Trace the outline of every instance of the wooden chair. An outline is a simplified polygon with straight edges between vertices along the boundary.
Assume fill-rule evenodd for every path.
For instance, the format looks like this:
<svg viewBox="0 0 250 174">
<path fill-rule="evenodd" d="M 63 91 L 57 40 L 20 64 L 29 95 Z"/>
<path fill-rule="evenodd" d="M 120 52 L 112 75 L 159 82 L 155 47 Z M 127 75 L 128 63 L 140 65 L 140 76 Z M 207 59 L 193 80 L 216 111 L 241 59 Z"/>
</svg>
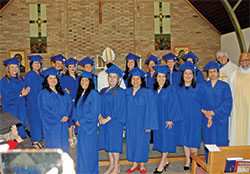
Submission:
<svg viewBox="0 0 250 174">
<path fill-rule="evenodd" d="M 204 169 L 202 170 L 209 174 L 227 174 L 223 172 L 225 171 L 225 168 L 226 162 L 226 158 L 231 157 L 243 157 L 243 159 L 250 159 L 250 146 L 233 146 L 231 147 L 220 147 L 218 148 L 222 151 L 218 152 L 209 152 L 208 163 L 207 165 L 201 158 L 200 158 L 195 154 L 191 154 L 192 161 L 192 165 L 191 174 L 196 174 L 197 168 L 197 164 L 202 168 L 199 168 L 198 170 Z M 229 173 L 232 174 L 237 174 L 235 173 Z M 250 172 L 246 172 L 249 174 Z"/>
</svg>

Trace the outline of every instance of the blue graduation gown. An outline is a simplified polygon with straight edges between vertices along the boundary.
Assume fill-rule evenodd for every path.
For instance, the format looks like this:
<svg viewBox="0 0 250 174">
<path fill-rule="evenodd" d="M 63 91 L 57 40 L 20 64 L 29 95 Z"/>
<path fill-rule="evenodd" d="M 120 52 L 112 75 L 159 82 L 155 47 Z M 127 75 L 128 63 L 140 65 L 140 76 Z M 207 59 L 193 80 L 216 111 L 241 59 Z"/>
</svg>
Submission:
<svg viewBox="0 0 250 174">
<path fill-rule="evenodd" d="M 98 146 L 97 129 L 98 117 L 101 112 L 101 97 L 96 90 L 92 90 L 89 94 L 85 101 L 83 103 L 83 96 L 81 96 L 77 103 L 77 105 L 73 113 L 73 118 L 74 122 L 79 121 L 80 126 L 78 130 L 77 143 L 77 161 L 76 172 L 79 174 L 90 174 L 98 173 Z"/>
<path fill-rule="evenodd" d="M 203 114 L 202 121 L 202 125 L 204 141 L 204 144 L 215 144 L 218 146 L 228 146 L 228 121 L 232 108 L 232 96 L 230 87 L 227 83 L 220 80 L 219 79 L 213 88 L 210 80 L 205 82 L 201 85 L 204 98 L 206 102 L 204 103 L 206 104 L 204 108 L 205 110 L 214 111 L 215 115 L 212 118 L 213 123 L 211 127 L 209 129 L 207 126 L 208 120 Z"/>
<path fill-rule="evenodd" d="M 21 121 L 22 126 L 18 126 L 17 129 L 20 137 L 23 138 L 27 137 L 26 131 L 25 131 L 24 127 L 27 127 L 26 118 L 26 117 L 25 96 L 20 97 L 21 92 L 23 88 L 26 88 L 26 86 L 24 82 L 23 81 L 13 77 L 12 76 L 9 82 L 7 78 L 8 77 L 3 77 L 0 82 L 1 100 L 3 111 L 3 113 L 9 112 L 12 114 Z"/>
<path fill-rule="evenodd" d="M 62 86 L 67 89 L 69 90 L 71 99 L 73 100 L 71 101 L 74 101 L 76 97 L 78 87 L 77 84 L 78 84 L 77 81 L 77 77 L 76 79 L 69 75 L 64 75 L 62 78 Z"/>
<path fill-rule="evenodd" d="M 38 142 L 42 141 L 43 137 L 43 134 L 42 123 L 38 107 L 38 97 L 39 93 L 42 88 L 42 86 L 43 78 L 38 74 L 35 71 L 31 70 L 25 75 L 25 79 L 24 81 L 26 85 L 30 87 L 30 92 L 27 96 L 26 99 L 27 103 L 26 107 L 27 113 L 27 119 L 29 124 L 29 128 L 31 136 L 31 138 L 30 138 L 32 142 Z"/>
<path fill-rule="evenodd" d="M 70 94 L 69 94 L 74 105 L 74 103 L 76 96 L 78 87 L 78 83 L 79 84 L 77 80 L 79 79 L 77 77 L 76 79 L 69 75 L 64 75 L 62 78 L 62 86 L 67 89 L 69 90 Z M 74 125 L 74 122 L 72 121 L 72 117 L 71 115 L 68 121 L 69 125 L 69 126 Z"/>
<path fill-rule="evenodd" d="M 196 74 L 196 83 L 199 84 L 204 82 L 204 76 L 200 69 L 197 69 Z"/>
<path fill-rule="evenodd" d="M 72 109 L 72 102 L 70 97 L 68 93 L 64 90 L 64 94 L 63 96 L 58 93 L 53 92 L 55 91 L 50 92 L 46 89 L 42 89 L 38 97 L 38 105 L 40 114 L 42 119 L 43 131 L 44 131 L 45 143 L 46 148 L 60 148 L 65 152 L 69 152 L 68 131 L 68 123 L 66 122 L 61 122 L 61 120 L 64 116 L 68 117 L 71 115 Z"/>
<path fill-rule="evenodd" d="M 112 95 L 113 90 L 114 92 L 115 87 L 106 92 L 107 88 L 103 88 L 100 93 L 102 94 L 102 110 L 101 115 L 105 118 L 110 115 L 111 119 L 111 120 L 104 125 L 100 124 L 99 129 L 99 140 L 100 138 L 99 145 L 99 149 L 103 149 L 107 151 L 108 152 L 118 153 L 122 153 L 123 141 L 123 131 L 126 119 L 126 99 L 125 90 L 119 87 L 116 91 L 114 95 Z"/>
<path fill-rule="evenodd" d="M 122 79 L 124 80 L 124 85 L 125 83 L 126 88 L 128 88 L 128 81 L 131 76 L 130 72 L 126 80 Z M 124 73 L 125 75 L 125 70 Z"/>
<path fill-rule="evenodd" d="M 153 91 L 145 88 L 140 88 L 134 96 L 132 96 L 133 92 L 133 87 L 126 89 L 127 104 L 127 108 L 126 131 L 126 137 L 127 153 L 127 157 L 128 161 L 139 162 L 147 162 L 148 160 L 150 140 L 150 132 L 145 133 L 145 130 L 153 130 L 158 129 L 158 125 L 157 108 L 155 98 Z"/>
<path fill-rule="evenodd" d="M 182 120 L 180 109 L 178 107 L 179 101 L 180 103 L 179 98 L 176 91 L 176 87 L 171 85 L 170 85 L 166 88 L 162 88 L 159 94 L 158 91 L 154 91 L 156 97 L 158 113 L 158 123 L 159 129 L 153 131 L 154 135 L 154 144 L 153 149 L 164 153 L 167 152 L 176 152 L 176 145 L 177 139 L 181 138 L 177 136 L 176 137 L 175 131 L 176 127 L 175 126 L 176 122 L 178 122 Z M 166 121 L 172 121 L 174 125 L 171 129 L 167 128 L 166 127 Z"/>
<path fill-rule="evenodd" d="M 179 70 L 175 70 L 177 71 L 174 71 L 167 73 L 167 76 L 170 82 L 170 84 L 174 85 L 178 85 L 180 83 L 181 75 L 182 74 Z"/>
<path fill-rule="evenodd" d="M 151 78 L 151 73 L 149 72 L 147 72 L 146 82 L 147 88 L 153 90 L 154 84 L 154 79 L 156 72 L 154 72 L 152 77 Z"/>
<path fill-rule="evenodd" d="M 194 89 L 191 85 L 188 90 L 186 88 L 184 84 L 181 88 L 178 84 L 177 89 L 177 91 L 179 95 L 180 103 L 180 107 L 182 114 L 182 115 L 184 122 L 182 125 L 177 132 L 181 137 L 183 141 L 183 145 L 193 148 L 200 148 L 201 136 L 201 123 L 202 115 L 201 108 L 202 110 L 201 93 L 198 84 Z"/>
</svg>

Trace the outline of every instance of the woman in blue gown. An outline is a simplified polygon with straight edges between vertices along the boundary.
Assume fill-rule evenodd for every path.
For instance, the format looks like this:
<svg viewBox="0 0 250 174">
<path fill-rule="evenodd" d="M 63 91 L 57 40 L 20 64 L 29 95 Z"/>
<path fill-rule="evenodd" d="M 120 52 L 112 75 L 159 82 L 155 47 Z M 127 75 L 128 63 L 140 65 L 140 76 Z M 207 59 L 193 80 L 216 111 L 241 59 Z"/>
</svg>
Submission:
<svg viewBox="0 0 250 174">
<path fill-rule="evenodd" d="M 190 52 L 189 52 L 182 57 L 183 61 L 185 62 L 189 61 L 193 63 L 193 64 L 197 64 L 197 63 L 199 59 L 191 50 Z M 196 68 L 196 73 L 195 78 L 196 78 L 195 80 L 197 84 L 203 83 L 204 81 L 204 76 L 200 69 L 197 67 Z"/>
<path fill-rule="evenodd" d="M 61 88 L 58 76 L 58 71 L 53 67 L 51 67 L 41 72 L 41 75 L 45 78 L 42 84 L 42 89 L 38 97 L 38 103 L 39 111 L 41 116 L 44 134 L 46 148 L 61 148 L 65 152 L 69 152 L 68 131 L 68 120 L 71 114 L 72 110 L 72 103 L 71 99 L 69 95 L 66 91 Z"/>
<path fill-rule="evenodd" d="M 156 74 L 154 68 L 153 70 L 153 66 L 159 65 L 161 61 L 160 59 L 152 54 L 145 60 L 145 61 L 147 68 L 149 71 L 147 72 L 146 85 L 147 88 L 153 90 L 153 86 L 155 74 Z"/>
<path fill-rule="evenodd" d="M 129 71 L 136 67 L 138 67 L 138 61 L 140 58 L 140 57 L 134 54 L 130 53 L 126 56 L 126 71 L 125 69 L 123 79 L 126 87 L 128 87 L 128 81 L 131 75 L 130 75 Z"/>
<path fill-rule="evenodd" d="M 203 114 L 202 121 L 202 126 L 203 132 L 204 144 L 215 144 L 218 146 L 228 146 L 228 121 L 232 108 L 232 97 L 231 90 L 229 84 L 218 79 L 220 65 L 218 63 L 210 61 L 204 68 L 208 73 L 208 77 L 210 80 L 203 83 L 201 87 L 203 94 L 206 105 L 202 111 L 204 115 Z M 206 158 L 207 160 L 208 154 L 207 149 L 205 149 Z"/>
<path fill-rule="evenodd" d="M 69 59 L 65 61 L 65 65 L 67 70 L 66 71 L 65 75 L 62 78 L 62 85 L 69 94 L 71 98 L 72 102 L 74 102 L 76 97 L 77 89 L 78 88 L 77 81 L 78 74 L 77 73 L 77 65 L 78 61 L 77 60 L 73 58 L 69 58 Z M 76 137 L 74 134 L 74 124 L 71 118 L 73 117 L 70 117 L 68 121 L 70 127 L 69 128 L 69 143 L 70 147 L 75 147 L 76 145 Z"/>
<path fill-rule="evenodd" d="M 28 56 L 30 59 L 30 66 L 31 70 L 25 75 L 25 79 L 24 81 L 26 85 L 30 87 L 30 92 L 27 96 L 26 99 L 27 103 L 26 107 L 27 113 L 27 118 L 29 125 L 29 129 L 31 136 L 30 140 L 32 141 L 32 146 L 37 149 L 41 149 L 42 147 L 41 143 L 40 143 L 43 139 L 43 135 L 42 122 L 38 107 L 38 95 L 42 88 L 42 85 L 43 79 L 40 74 L 40 70 L 42 69 L 42 64 L 41 60 L 44 59 L 39 55 L 31 55 L 33 56 Z"/>
<path fill-rule="evenodd" d="M 123 143 L 123 132 L 126 119 L 126 99 L 125 90 L 119 87 L 119 78 L 121 78 L 123 74 L 122 70 L 114 64 L 109 68 L 105 71 L 108 73 L 108 79 L 109 87 L 103 88 L 100 92 L 102 96 L 102 110 L 100 118 L 99 116 L 100 128 L 99 126 L 100 149 L 103 149 L 108 152 L 110 162 L 110 166 L 104 174 L 115 173 L 120 173 L 120 169 L 119 162 L 120 153 L 122 153 Z"/>
<path fill-rule="evenodd" d="M 158 129 L 158 121 L 155 97 L 152 90 L 146 89 L 146 85 L 144 80 L 145 72 L 138 68 L 135 68 L 129 71 L 132 75 L 132 76 L 129 82 L 129 87 L 126 91 L 127 103 L 127 108 L 126 131 L 127 158 L 128 161 L 132 161 L 133 163 L 132 167 L 125 172 L 130 173 L 140 169 L 140 173 L 146 173 L 145 165 L 144 163 L 148 161 L 149 150 L 150 140 L 150 130 Z M 137 165 L 138 162 L 141 165 Z"/>
<path fill-rule="evenodd" d="M 202 107 L 202 99 L 200 90 L 198 85 L 196 85 L 195 78 L 195 71 L 197 67 L 189 61 L 187 61 L 187 62 L 180 66 L 179 67 L 179 68 L 182 72 L 181 80 L 179 86 L 177 86 L 177 91 L 180 98 L 180 107 L 182 114 L 181 112 L 184 122 L 184 129 L 181 129 L 182 133 L 180 134 L 182 134 L 181 138 L 183 138 L 184 150 L 185 155 L 186 157 L 186 161 L 184 166 L 184 170 L 189 170 L 190 166 L 190 153 L 196 153 L 198 152 L 198 148 L 200 148 L 201 138 L 201 127 L 202 111 L 201 113 Z"/>
<path fill-rule="evenodd" d="M 167 73 L 168 78 L 170 83 L 170 85 L 178 85 L 180 81 L 181 76 L 181 72 L 180 71 L 176 69 L 176 63 L 178 59 L 178 57 L 172 53 L 171 52 L 161 57 L 166 61 L 166 64 L 171 71 Z"/>
<path fill-rule="evenodd" d="M 77 93 L 73 115 L 73 119 L 76 124 L 78 128 L 77 145 L 77 149 L 76 172 L 79 174 L 98 174 L 98 146 L 97 129 L 98 117 L 101 112 L 101 97 L 98 92 L 93 88 L 95 88 L 91 72 L 83 71 L 79 78 L 79 84 L 78 88 Z"/>
<path fill-rule="evenodd" d="M 0 82 L 1 100 L 2 105 L 3 113 L 9 112 L 12 114 L 21 121 L 21 125 L 17 125 L 18 135 L 22 138 L 28 137 L 27 136 L 25 129 L 27 127 L 26 118 L 25 95 L 26 97 L 30 91 L 30 88 L 26 86 L 24 82 L 23 81 L 22 77 L 19 76 L 19 68 L 20 62 L 15 58 L 11 58 L 3 61 L 4 64 L 7 68 L 5 77 L 2 78 Z"/>
<path fill-rule="evenodd" d="M 178 109 L 179 103 L 179 98 L 176 91 L 176 86 L 170 85 L 167 77 L 167 73 L 171 70 L 165 65 L 153 66 L 156 71 L 156 74 L 154 84 L 154 92 L 156 96 L 156 101 L 158 113 L 158 121 L 159 129 L 154 131 L 154 144 L 153 149 L 162 152 L 162 158 L 159 166 L 155 169 L 154 173 L 162 173 L 168 167 L 170 163 L 168 161 L 167 157 L 169 152 L 176 152 L 176 140 L 181 137 L 176 136 L 175 131 L 176 127 L 175 124 L 182 120 L 181 114 L 179 108 Z"/>
</svg>

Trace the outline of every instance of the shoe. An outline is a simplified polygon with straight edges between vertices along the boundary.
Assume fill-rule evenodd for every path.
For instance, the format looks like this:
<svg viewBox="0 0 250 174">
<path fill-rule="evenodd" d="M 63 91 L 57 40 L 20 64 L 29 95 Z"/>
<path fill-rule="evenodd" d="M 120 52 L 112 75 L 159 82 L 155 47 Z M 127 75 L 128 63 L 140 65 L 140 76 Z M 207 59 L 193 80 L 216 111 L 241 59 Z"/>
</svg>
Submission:
<svg viewBox="0 0 250 174">
<path fill-rule="evenodd" d="M 140 172 L 142 174 L 146 174 L 147 172 L 147 170 L 145 169 L 141 169 Z"/>
<path fill-rule="evenodd" d="M 184 169 L 185 171 L 190 169 L 190 167 L 186 166 L 184 166 Z"/>
<path fill-rule="evenodd" d="M 73 138 L 70 138 L 69 140 L 69 144 L 71 148 L 75 148 L 76 146 L 73 140 Z"/>
<path fill-rule="evenodd" d="M 140 165 L 136 165 L 138 166 L 132 170 L 131 169 L 131 168 L 126 171 L 126 173 L 133 173 L 135 170 L 139 170 L 140 169 Z"/>
<path fill-rule="evenodd" d="M 32 145 L 33 149 L 43 149 L 43 147 L 40 142 L 32 142 Z"/>
<path fill-rule="evenodd" d="M 154 173 L 163 173 L 161 172 L 166 171 L 167 165 L 165 165 L 163 169 L 161 170 L 163 171 L 159 171 L 157 166 L 157 169 L 156 167 Z"/>
<path fill-rule="evenodd" d="M 169 168 L 170 162 L 169 162 L 164 166 L 167 168 Z"/>
</svg>

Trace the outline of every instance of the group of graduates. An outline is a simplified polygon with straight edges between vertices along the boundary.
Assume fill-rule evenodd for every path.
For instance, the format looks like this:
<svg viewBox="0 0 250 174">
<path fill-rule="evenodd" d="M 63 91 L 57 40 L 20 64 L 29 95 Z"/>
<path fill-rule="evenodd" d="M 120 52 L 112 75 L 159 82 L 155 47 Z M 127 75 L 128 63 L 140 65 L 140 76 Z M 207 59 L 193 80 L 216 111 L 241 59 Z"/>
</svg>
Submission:
<svg viewBox="0 0 250 174">
<path fill-rule="evenodd" d="M 167 65 L 159 65 L 161 61 L 158 57 L 151 55 L 145 61 L 149 72 L 145 72 L 138 67 L 139 56 L 129 53 L 126 57 L 126 70 L 123 71 L 111 61 L 106 61 L 106 66 L 107 79 L 101 79 L 92 72 L 94 63 L 92 59 L 87 57 L 79 61 L 73 58 L 67 59 L 61 55 L 50 57 L 55 65 L 42 71 L 42 57 L 38 55 L 29 56 L 31 70 L 25 75 L 24 79 L 18 74 L 20 62 L 15 58 L 8 59 L 3 62 L 6 67 L 6 76 L 2 78 L 0 84 L 3 112 L 10 112 L 20 120 L 22 124 L 17 127 L 19 134 L 22 138 L 26 137 L 27 120 L 34 148 L 42 148 L 41 142 L 44 137 L 46 148 L 61 148 L 64 152 L 69 152 L 69 127 L 75 124 L 77 137 L 77 173 L 98 173 L 98 150 L 103 149 L 108 152 L 110 165 L 104 174 L 120 173 L 119 156 L 123 149 L 123 138 L 124 126 L 126 131 L 127 160 L 134 163 L 126 172 L 131 173 L 138 169 L 142 173 L 147 173 L 144 163 L 148 161 L 150 142 L 150 134 L 153 133 L 153 149 L 162 152 L 162 160 L 153 173 L 162 173 L 169 165 L 167 157 L 169 152 L 176 152 L 176 146 L 183 146 L 186 158 L 184 170 L 190 170 L 190 154 L 198 151 L 202 138 L 201 132 L 203 132 L 204 144 L 215 144 L 219 146 L 228 146 L 228 121 L 232 106 L 232 97 L 230 88 L 228 84 L 218 79 L 221 66 L 218 62 L 209 62 L 204 68 L 208 73 L 209 80 L 205 81 L 203 74 L 196 65 L 198 57 L 190 51 L 181 58 L 186 62 L 177 68 L 176 63 L 178 57 L 170 52 L 162 57 Z M 108 84 L 98 92 L 98 80 L 107 80 Z M 81 74 L 77 74 L 78 65 L 82 65 Z M 61 73 L 65 65 L 67 69 L 65 74 Z M 126 89 L 120 87 L 121 82 L 126 85 Z M 99 124 L 99 137 L 98 134 L 98 122 Z"/>
</svg>

